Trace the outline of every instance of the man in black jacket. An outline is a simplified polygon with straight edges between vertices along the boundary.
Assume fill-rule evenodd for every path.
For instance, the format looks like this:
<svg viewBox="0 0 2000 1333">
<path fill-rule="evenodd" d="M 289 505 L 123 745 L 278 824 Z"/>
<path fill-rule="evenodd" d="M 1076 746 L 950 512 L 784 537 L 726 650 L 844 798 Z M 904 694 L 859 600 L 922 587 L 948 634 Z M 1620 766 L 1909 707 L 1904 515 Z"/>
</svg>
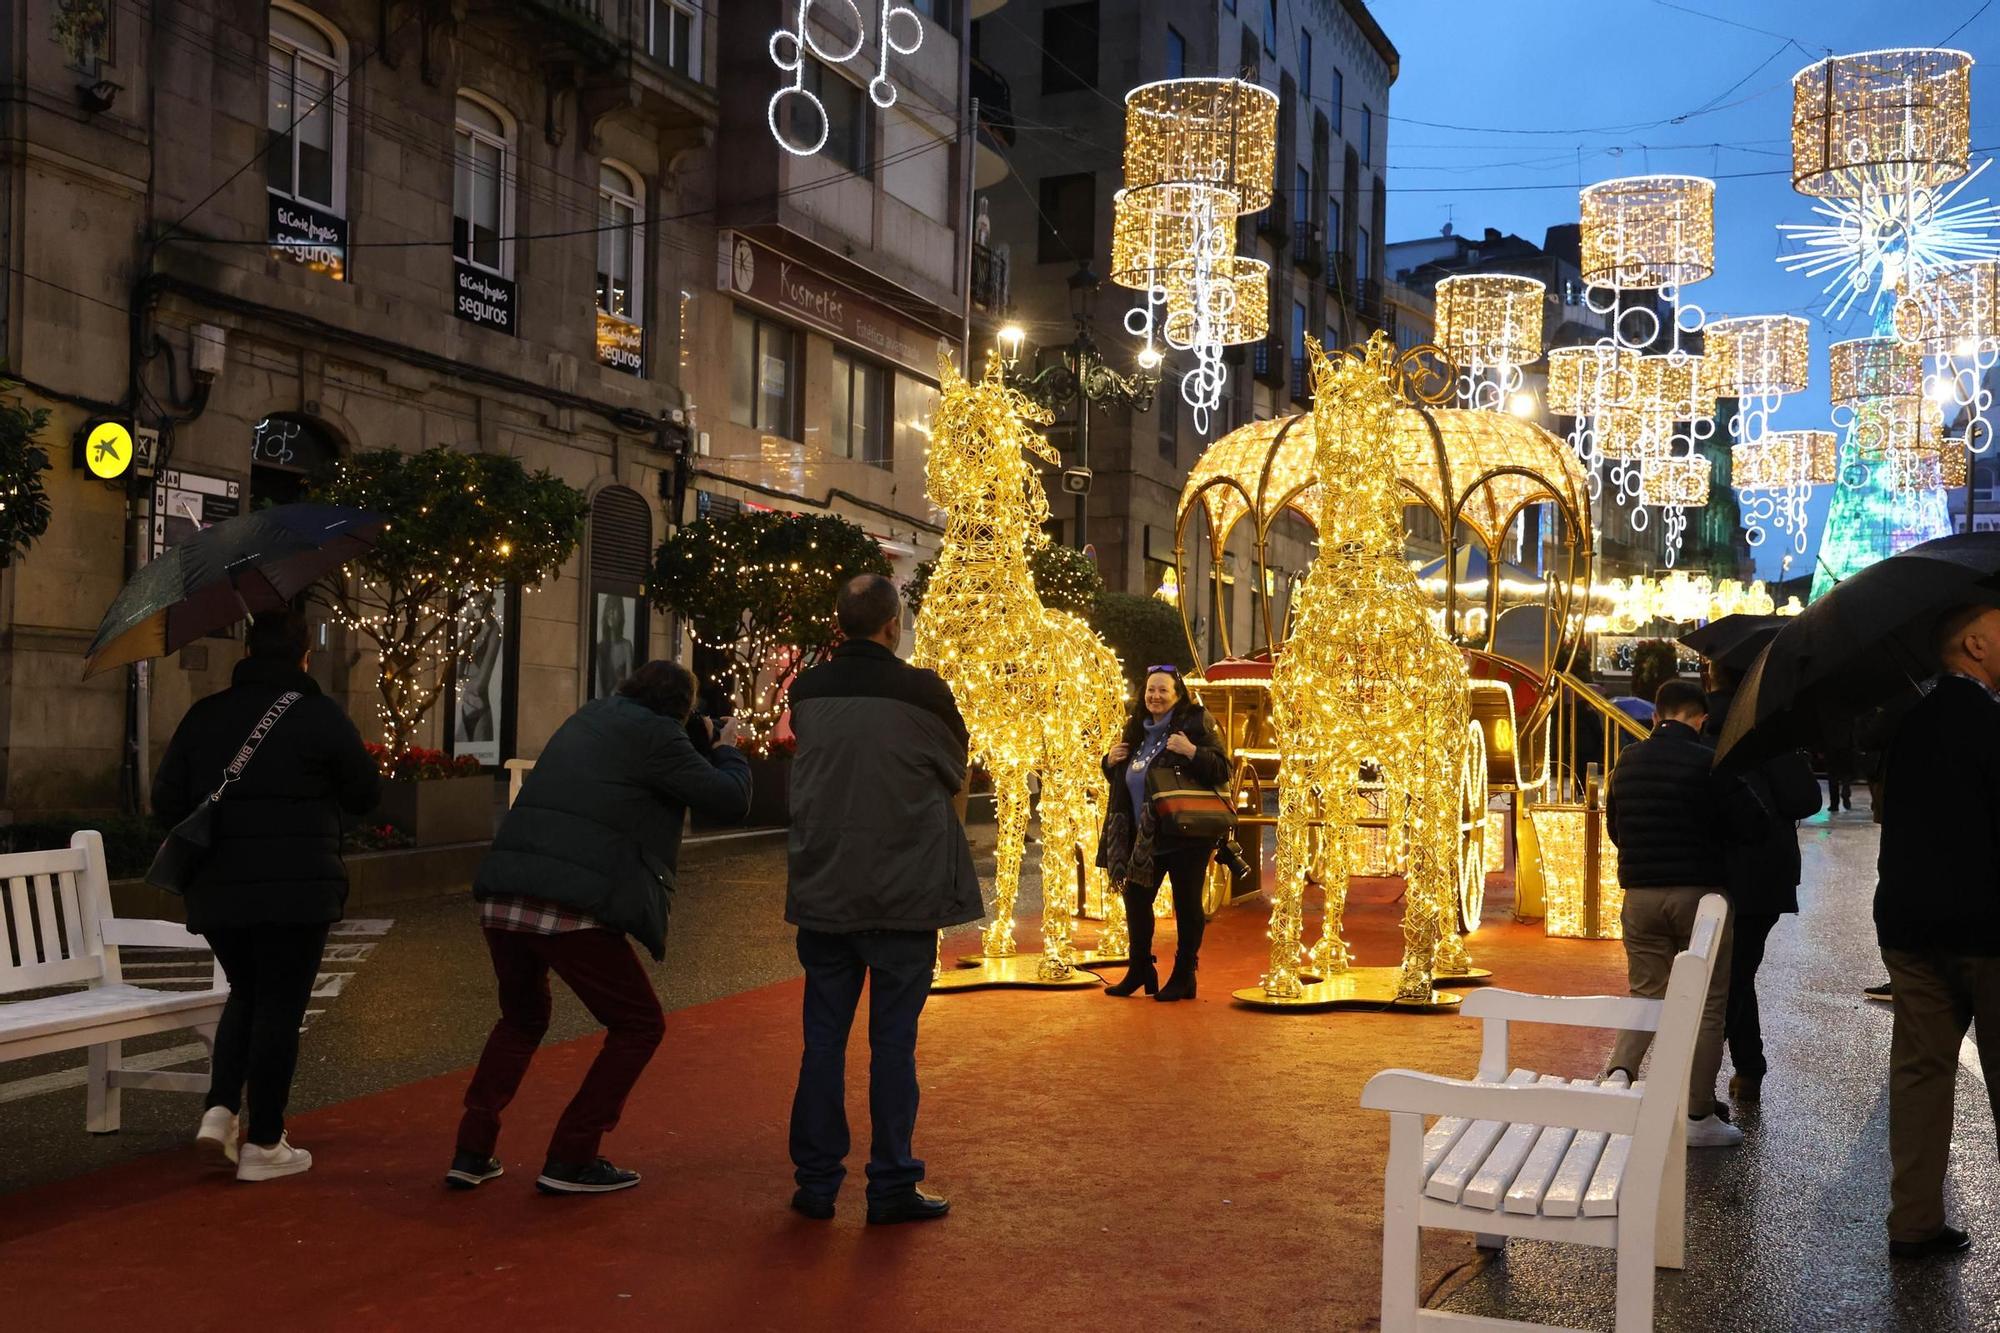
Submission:
<svg viewBox="0 0 2000 1333">
<path fill-rule="evenodd" d="M 897 659 L 902 610 L 894 584 L 875 574 L 851 579 L 838 596 L 837 617 L 845 639 L 829 661 L 805 673 L 789 690 L 797 743 L 791 776 L 791 822 L 786 920 L 798 927 L 798 954 L 806 973 L 803 1005 L 804 1049 L 789 1133 L 797 1187 L 791 1207 L 813 1219 L 832 1218 L 850 1144 L 844 1092 L 845 1046 L 865 979 L 870 989 L 870 1104 L 873 1138 L 867 1173 L 867 1222 L 880 1225 L 943 1217 L 949 1203 L 919 1190 L 925 1164 L 912 1155 L 911 1141 L 918 1105 L 915 1052 L 918 1022 L 932 983 L 939 929 L 978 919 L 984 910 L 968 842 L 951 804 L 968 771 L 968 731 L 943 679 Z"/>
<path fill-rule="evenodd" d="M 1646 739 L 1625 747 L 1610 777 L 1606 812 L 1608 832 L 1619 852 L 1619 878 L 1625 894 L 1621 919 L 1632 994 L 1656 999 L 1665 996 L 1674 956 L 1688 947 L 1702 896 L 1722 892 L 1727 876 L 1723 850 L 1733 828 L 1747 821 L 1735 801 L 1726 801 L 1712 771 L 1713 751 L 1700 737 L 1708 706 L 1700 686 L 1677 678 L 1661 684 L 1655 697 L 1656 730 Z M 1697 1040 L 1689 1084 L 1687 1141 L 1688 1147 L 1730 1146 L 1743 1138 L 1714 1097 L 1725 1032 L 1732 931 L 1725 919 Z M 1610 1066 L 1635 1075 L 1654 1034 L 1628 1031 L 1618 1035 Z"/>
<path fill-rule="evenodd" d="M 1908 713 L 1892 743 L 1884 775 L 1882 829 L 1874 913 L 1882 953 L 1892 981 L 1894 1014 L 1890 1079 L 1891 1206 L 1887 1221 L 1892 1256 L 1914 1259 L 1965 1250 L 1968 1234 L 1946 1223 L 1944 1189 L 1960 1051 L 1969 1026 L 1974 1026 L 1998 1132 L 2000 1128 L 2000 702 L 2000 609 L 1971 605 L 1942 617 L 1935 639 L 1944 671 L 1933 690 Z"/>
<path fill-rule="evenodd" d="M 494 1154 L 502 1112 L 516 1093 L 551 1019 L 548 973 L 555 972 L 607 1029 L 605 1042 L 553 1133 L 537 1189 L 550 1194 L 604 1193 L 635 1186 L 640 1176 L 598 1157 L 600 1141 L 617 1123 L 628 1095 L 662 1039 L 665 1021 L 651 979 L 624 938 L 629 934 L 662 959 L 684 820 L 689 809 L 717 819 L 741 820 L 748 812 L 752 784 L 746 759 L 732 746 L 734 723 L 726 724 L 709 756 L 698 755 L 685 730 L 696 688 L 692 673 L 677 663 L 654 660 L 633 673 L 611 696 L 588 703 L 557 729 L 530 772 L 476 875 L 474 890 L 496 978 L 501 1011 L 468 1089 L 447 1186 L 469 1190 L 502 1173 Z"/>
<path fill-rule="evenodd" d="M 153 782 L 153 813 L 176 824 L 217 790 L 210 848 L 186 889 L 187 927 L 207 938 L 232 988 L 215 1039 L 212 1082 L 196 1144 L 218 1164 L 234 1163 L 238 1180 L 262 1181 L 307 1171 L 312 1154 L 288 1144 L 283 1121 L 300 1045 L 300 1029 L 331 924 L 342 917 L 349 884 L 340 851 L 342 813 L 362 814 L 377 804 L 379 773 L 352 722 L 307 673 L 309 637 L 305 620 L 287 611 L 256 615 L 229 689 L 195 702 L 174 732 Z M 292 700 L 269 727 L 236 778 L 222 786 L 226 770 L 241 756 L 249 738 L 287 697 Z M 242 1144 L 238 1143 L 238 1112 L 248 1109 Z"/>
<path fill-rule="evenodd" d="M 1762 837 L 1724 848 L 1725 878 L 1733 934 L 1725 1031 L 1730 1058 L 1736 1072 L 1730 1081 L 1731 1098 L 1740 1101 L 1758 1101 L 1767 1069 L 1755 983 L 1769 938 L 1781 915 L 1799 912 L 1798 889 L 1802 871 L 1796 820 L 1818 813 L 1821 791 L 1805 751 L 1790 751 L 1745 774 L 1743 783 L 1772 816 Z M 1703 739 L 1712 746 L 1718 737 L 1742 677 L 1738 672 L 1719 663 L 1709 663 L 1711 692 Z"/>
</svg>

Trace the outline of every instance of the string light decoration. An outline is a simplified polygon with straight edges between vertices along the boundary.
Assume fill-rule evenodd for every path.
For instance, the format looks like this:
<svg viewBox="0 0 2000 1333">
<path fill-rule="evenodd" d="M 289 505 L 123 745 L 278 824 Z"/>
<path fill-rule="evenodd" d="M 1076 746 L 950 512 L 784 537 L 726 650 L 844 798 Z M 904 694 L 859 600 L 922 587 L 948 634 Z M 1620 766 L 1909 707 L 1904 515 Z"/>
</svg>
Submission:
<svg viewBox="0 0 2000 1333">
<path fill-rule="evenodd" d="M 1523 388 L 1523 366 L 1542 357 L 1546 285 L 1537 279 L 1497 274 L 1465 274 L 1439 280 L 1435 292 L 1436 343 L 1461 369 L 1458 397 L 1464 406 L 1503 411 Z"/>
<path fill-rule="evenodd" d="M 940 390 L 926 462 L 926 495 L 945 515 L 945 532 L 915 626 L 912 662 L 936 670 L 949 684 L 970 732 L 972 758 L 993 776 L 997 825 L 994 919 L 984 930 L 978 966 L 939 974 L 937 986 L 1097 984 L 1089 974 L 1076 971 L 1071 932 L 1081 874 L 1089 894 L 1106 900 L 1106 922 L 1096 953 L 1121 957 L 1129 947 L 1120 895 L 1108 894 L 1093 859 L 1106 799 L 1100 761 L 1123 727 L 1124 676 L 1118 658 L 1076 614 L 1045 607 L 1033 581 L 1031 555 L 1047 541 L 1048 500 L 1033 458 L 1059 467 L 1059 456 L 1030 425 L 1047 423 L 1052 415 L 1002 381 L 996 361 L 976 383 L 960 377 L 948 356 L 940 356 Z M 1018 956 L 1014 913 L 1028 822 L 1030 776 L 1040 778 L 1043 918 L 1040 955 Z"/>
<path fill-rule="evenodd" d="M 1808 386 L 1809 324 L 1804 318 L 1790 315 L 1760 315 L 1711 321 L 1704 327 L 1703 388 L 1710 399 L 1725 397 L 1775 396 L 1803 392 Z"/>
<path fill-rule="evenodd" d="M 833 66 L 846 65 L 860 56 L 866 42 L 867 26 L 857 0 L 827 0 L 844 6 L 854 35 L 850 46 L 824 46 L 812 23 L 815 0 L 798 0 L 794 25 L 774 31 L 768 42 L 770 57 L 780 73 L 792 75 L 791 84 L 779 88 L 767 103 L 767 123 L 774 141 L 787 152 L 800 157 L 816 156 L 824 147 L 831 133 L 831 121 L 824 104 L 805 84 L 808 56 Z M 920 49 L 923 39 L 923 21 L 916 9 L 894 0 L 879 0 L 878 57 L 877 71 L 866 87 L 874 106 L 886 110 L 895 105 L 900 94 L 888 75 L 890 54 L 909 55 Z M 781 125 L 780 108 L 788 98 L 800 98 L 818 120 L 818 134 L 809 145 L 790 138 Z"/>
<path fill-rule="evenodd" d="M 1640 503 L 1671 509 L 1701 508 L 1708 503 L 1712 465 L 1705 456 L 1645 459 L 1641 468 Z"/>
<path fill-rule="evenodd" d="M 1267 266 L 1234 256 L 1236 218 L 1272 204 L 1278 100 L 1272 91 L 1239 79 L 1179 78 L 1142 85 L 1126 93 L 1124 191 L 1114 209 L 1114 278 L 1143 292 L 1143 302 L 1127 314 L 1126 329 L 1145 342 L 1144 359 L 1158 358 L 1157 342 L 1191 354 L 1195 364 L 1182 375 L 1181 391 L 1198 433 L 1206 434 L 1228 378 L 1222 348 L 1263 338 L 1268 328 Z"/>
<path fill-rule="evenodd" d="M 1734 448 L 1731 458 L 1731 484 L 1740 491 L 1776 490 L 1838 484 L 1838 437 L 1831 430 L 1799 430 L 1767 433 L 1755 443 Z"/>
<path fill-rule="evenodd" d="M 1592 344 L 1551 349 L 1547 354 L 1548 367 L 1545 400 L 1550 412 L 1566 416 L 1581 416 L 1633 406 L 1638 398 L 1638 354 L 1622 347 Z"/>
<path fill-rule="evenodd" d="M 1584 188 L 1581 193 L 1581 270 L 1586 283 L 1622 290 L 1675 288 L 1702 281 L 1714 273 L 1713 180 L 1686 175 L 1654 175 L 1613 179 Z"/>
<path fill-rule="evenodd" d="M 1924 395 L 1941 406 L 1954 409 L 1956 435 L 1970 452 L 1981 455 L 1992 446 L 1993 372 L 2000 363 L 2000 259 L 1963 265 L 1939 274 L 1914 301 L 1899 301 L 1894 315 L 1898 337 L 1919 344 L 1932 358 Z"/>
<path fill-rule="evenodd" d="M 1903 48 L 1829 57 L 1799 70 L 1793 78 L 1792 144 L 1794 189 L 1807 196 L 1849 198 L 1870 192 L 1936 188 L 1964 175 L 1969 165 L 1970 83 L 1971 56 L 1959 50 Z"/>
<path fill-rule="evenodd" d="M 1363 773 L 1381 782 L 1386 816 L 1404 829 L 1408 873 L 1403 922 L 1404 954 L 1394 994 L 1399 1003 L 1428 1006 L 1452 1002 L 1432 989 L 1442 950 L 1453 965 L 1463 964 L 1453 919 L 1465 765 L 1470 742 L 1469 675 L 1463 656 L 1433 621 L 1429 602 L 1404 558 L 1402 500 L 1392 442 L 1399 397 L 1396 361 L 1386 336 L 1377 332 L 1361 354 L 1326 355 L 1317 340 L 1307 339 L 1314 386 L 1314 473 L 1319 480 L 1318 547 L 1310 575 L 1294 595 L 1292 632 L 1272 671 L 1273 720 L 1280 750 L 1278 860 L 1270 928 L 1270 964 L 1261 986 L 1237 994 L 1249 1003 L 1296 1003 L 1308 998 L 1301 977 L 1302 900 L 1309 881 L 1322 885 L 1326 896 L 1324 936 L 1312 952 L 1311 967 L 1324 977 L 1349 970 L 1353 958 L 1340 932 L 1350 874 L 1358 853 L 1352 817 Z"/>
</svg>

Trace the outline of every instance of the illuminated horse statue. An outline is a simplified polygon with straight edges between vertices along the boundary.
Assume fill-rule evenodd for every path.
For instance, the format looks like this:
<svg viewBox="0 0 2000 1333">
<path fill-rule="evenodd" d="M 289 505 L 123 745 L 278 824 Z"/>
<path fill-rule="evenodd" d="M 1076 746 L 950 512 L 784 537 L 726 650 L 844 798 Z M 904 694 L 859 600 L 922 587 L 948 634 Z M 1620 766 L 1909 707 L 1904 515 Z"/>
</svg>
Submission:
<svg viewBox="0 0 2000 1333">
<path fill-rule="evenodd" d="M 927 495 L 946 514 L 945 533 L 916 624 L 911 661 L 935 670 L 949 683 L 970 732 L 972 757 L 993 776 L 998 830 L 994 920 L 983 933 L 983 955 L 1000 960 L 1016 954 L 1014 912 L 1028 820 L 1030 775 L 1039 776 L 1042 835 L 1043 951 L 1037 978 L 1052 982 L 1070 977 L 1074 959 L 1070 938 L 1080 872 L 1110 914 L 1097 952 L 1119 955 L 1127 949 L 1122 901 L 1104 890 L 1104 873 L 1093 864 L 1107 786 L 1099 762 L 1122 728 L 1123 678 L 1118 659 L 1079 616 L 1043 606 L 1032 579 L 1030 553 L 1046 541 L 1047 496 L 1029 453 L 1054 465 L 1060 458 L 1027 423 L 1045 424 L 1050 416 L 990 373 L 970 383 L 941 357 L 941 392 L 926 458 Z"/>
<path fill-rule="evenodd" d="M 1347 971 L 1353 958 L 1340 932 L 1350 873 L 1355 869 L 1357 785 L 1365 769 L 1379 777 L 1392 839 L 1407 838 L 1407 878 L 1398 1000 L 1429 1001 L 1437 967 L 1457 972 L 1465 965 L 1454 912 L 1463 774 L 1469 741 L 1468 674 L 1463 657 L 1433 620 L 1431 604 L 1405 560 L 1398 471 L 1393 455 L 1392 422 L 1400 402 L 1393 350 L 1379 332 L 1359 356 L 1312 349 L 1319 547 L 1308 578 L 1298 592 L 1292 631 L 1274 665 L 1272 693 L 1280 752 L 1278 857 L 1265 994 L 1277 1000 L 1300 996 L 1301 901 L 1309 879 L 1325 886 L 1325 930 L 1309 961 L 1324 976 Z"/>
</svg>

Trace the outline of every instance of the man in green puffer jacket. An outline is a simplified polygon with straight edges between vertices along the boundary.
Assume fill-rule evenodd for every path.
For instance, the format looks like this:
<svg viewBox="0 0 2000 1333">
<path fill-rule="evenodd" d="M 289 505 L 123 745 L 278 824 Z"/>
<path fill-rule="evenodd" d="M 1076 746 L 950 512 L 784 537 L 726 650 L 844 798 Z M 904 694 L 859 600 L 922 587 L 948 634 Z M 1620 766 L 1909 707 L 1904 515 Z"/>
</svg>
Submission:
<svg viewBox="0 0 2000 1333">
<path fill-rule="evenodd" d="M 748 813 L 752 783 L 747 761 L 733 746 L 734 723 L 725 723 L 709 755 L 698 752 L 687 731 L 696 686 L 691 672 L 674 662 L 654 661 L 638 669 L 613 696 L 586 704 L 557 730 L 529 775 L 476 876 L 474 891 L 498 983 L 501 1010 L 467 1092 L 448 1186 L 469 1190 L 502 1173 L 494 1154 L 502 1112 L 512 1099 L 550 1022 L 549 972 L 554 971 L 607 1028 L 605 1043 L 555 1130 L 537 1187 L 548 1194 L 604 1193 L 637 1185 L 639 1174 L 614 1167 L 597 1154 L 602 1136 L 616 1125 L 626 1099 L 663 1036 L 663 1015 L 648 974 L 623 937 L 629 934 L 660 960 L 686 813 L 739 821 Z"/>
</svg>

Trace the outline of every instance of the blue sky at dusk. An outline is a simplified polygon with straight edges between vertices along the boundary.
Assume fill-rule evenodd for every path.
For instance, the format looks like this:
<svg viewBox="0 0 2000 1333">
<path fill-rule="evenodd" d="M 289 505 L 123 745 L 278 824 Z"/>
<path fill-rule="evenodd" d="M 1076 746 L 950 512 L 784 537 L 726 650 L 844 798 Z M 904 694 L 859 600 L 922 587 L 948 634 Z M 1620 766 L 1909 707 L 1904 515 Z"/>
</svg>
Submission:
<svg viewBox="0 0 2000 1333">
<path fill-rule="evenodd" d="M 1403 65 L 1390 97 L 1388 240 L 1434 235 L 1447 220 L 1474 237 L 1490 226 L 1540 242 L 1547 226 L 1578 218 L 1578 187 L 1612 177 L 1660 172 L 1696 173 L 1716 179 L 1717 273 L 1683 294 L 1713 317 L 1791 312 L 1813 318 L 1811 387 L 1786 401 L 1775 423 L 1782 428 L 1828 427 L 1826 346 L 1873 331 L 1865 300 L 1839 321 L 1824 316 L 1819 281 L 1781 269 L 1779 223 L 1817 221 L 1809 200 L 1790 189 L 1790 76 L 1823 56 L 1899 46 L 1953 46 L 1973 54 L 1971 135 L 1975 160 L 2000 153 L 2000 4 L 1990 0 L 1818 0 L 1814 3 L 1652 0 L 1515 0 L 1477 5 L 1423 0 L 1376 0 L 1369 7 L 1400 51 Z M 1960 200 L 2000 198 L 2000 166 L 1994 166 Z M 1760 575 L 1777 577 L 1777 541 L 1760 551 Z M 1813 499 L 1814 542 L 1819 538 L 1830 491 Z"/>
</svg>

